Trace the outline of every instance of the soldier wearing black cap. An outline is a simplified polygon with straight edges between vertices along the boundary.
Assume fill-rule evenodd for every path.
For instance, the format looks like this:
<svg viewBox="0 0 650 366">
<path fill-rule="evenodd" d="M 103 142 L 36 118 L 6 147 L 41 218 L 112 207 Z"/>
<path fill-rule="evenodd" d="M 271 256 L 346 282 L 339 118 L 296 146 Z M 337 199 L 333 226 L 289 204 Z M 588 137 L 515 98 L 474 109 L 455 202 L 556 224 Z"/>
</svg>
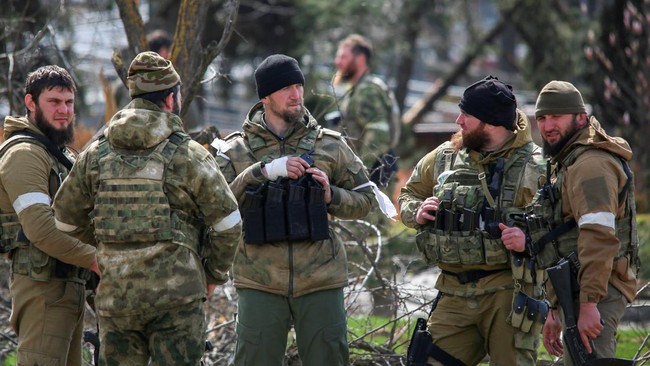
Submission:
<svg viewBox="0 0 650 366">
<path fill-rule="evenodd" d="M 295 330 L 298 353 L 303 364 L 313 366 L 347 366 L 349 362 L 346 316 L 342 290 L 347 284 L 347 266 L 345 248 L 337 232 L 327 229 L 328 215 L 348 219 L 365 217 L 373 206 L 374 194 L 363 164 L 337 132 L 320 127 L 303 104 L 304 78 L 297 61 L 289 56 L 277 54 L 268 57 L 255 69 L 255 80 L 260 101 L 251 108 L 243 124 L 243 131 L 213 142 L 220 168 L 243 209 L 244 234 L 233 263 L 233 280 L 238 293 L 237 343 L 234 362 L 236 366 L 281 366 L 284 360 L 288 333 L 292 325 Z M 286 222 L 284 212 L 269 205 L 257 209 L 257 192 L 266 187 L 266 203 L 273 202 L 269 191 L 294 193 L 299 198 L 286 205 Z M 307 210 L 301 216 L 293 207 L 304 201 L 298 189 L 287 192 L 286 187 L 300 184 L 309 181 Z M 299 217 L 309 216 L 309 232 L 300 238 L 287 228 L 301 228 Z M 316 226 L 325 228 L 323 237 L 315 238 Z M 319 206 L 323 216 L 312 215 Z"/>
<path fill-rule="evenodd" d="M 542 289 L 543 272 L 538 271 L 521 255 L 512 251 L 516 236 L 523 236 L 523 232 L 513 226 L 512 213 L 519 212 L 532 201 L 545 167 L 541 149 L 532 142 L 529 122 L 524 113 L 518 110 L 512 88 L 494 77 L 489 76 L 467 87 L 459 104 L 460 112 L 456 120 L 461 129 L 444 143 L 421 159 L 399 196 L 401 219 L 406 226 L 417 229 L 416 244 L 427 262 L 440 268 L 442 272 L 436 284 L 438 297 L 426 325 L 432 336 L 426 360 L 419 361 L 433 365 L 448 364 L 455 358 L 467 365 L 476 365 L 488 354 L 492 365 L 535 365 L 538 340 L 547 309 Z"/>
</svg>

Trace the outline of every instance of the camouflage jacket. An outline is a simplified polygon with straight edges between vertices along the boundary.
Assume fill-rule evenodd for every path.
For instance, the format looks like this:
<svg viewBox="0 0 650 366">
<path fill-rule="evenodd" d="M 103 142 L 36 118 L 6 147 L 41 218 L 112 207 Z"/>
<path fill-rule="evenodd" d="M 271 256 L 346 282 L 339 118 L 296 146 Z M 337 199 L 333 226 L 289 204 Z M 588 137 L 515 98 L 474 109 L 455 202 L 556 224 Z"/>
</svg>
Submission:
<svg viewBox="0 0 650 366">
<path fill-rule="evenodd" d="M 187 238 L 152 242 L 126 242 L 108 243 L 98 242 L 98 259 L 102 277 L 95 304 L 100 315 L 109 316 L 136 314 L 180 305 L 206 297 L 206 283 L 224 283 L 241 233 L 241 223 L 237 203 L 214 159 L 205 148 L 191 140 L 184 140 L 175 151 L 163 175 L 164 189 L 172 214 L 184 215 L 188 221 L 202 222 L 207 226 L 210 240 L 203 244 L 201 259 L 196 254 L 199 238 L 195 233 L 188 233 Z M 183 131 L 181 119 L 174 114 L 163 112 L 151 102 L 136 98 L 110 120 L 105 132 L 106 139 L 115 153 L 127 160 L 148 154 L 153 149 L 165 142 L 174 133 Z M 64 182 L 54 202 L 57 225 L 62 230 L 80 235 L 84 228 L 93 227 L 92 219 L 100 190 L 99 142 L 95 141 L 81 153 L 71 173 Z M 100 169 L 108 169 L 103 164 Z"/>
<path fill-rule="evenodd" d="M 397 117 L 393 114 L 393 103 L 386 84 L 376 76 L 366 73 L 344 93 L 339 102 L 342 112 L 342 119 L 339 126 L 339 130 L 346 135 L 349 143 L 367 168 L 371 169 L 377 162 L 377 156 L 390 152 L 393 134 L 400 131 L 390 131 L 394 128 L 392 119 Z"/>
<path fill-rule="evenodd" d="M 95 248 L 56 230 L 54 216 L 50 203 L 52 199 L 49 184 L 50 174 L 53 169 L 61 176 L 65 176 L 68 172 L 44 147 L 37 143 L 18 142 L 7 150 L 0 160 L 0 211 L 2 215 L 6 214 L 17 213 L 20 224 L 25 234 L 36 247 L 47 255 L 67 263 L 86 268 L 92 264 L 95 256 Z M 41 131 L 26 117 L 6 117 L 4 124 L 4 132 L 6 137 L 17 131 L 26 130 L 42 135 Z M 9 224 L 3 220 L 3 226 Z"/>
<path fill-rule="evenodd" d="M 531 144 L 535 146 L 533 156 L 527 163 L 520 168 L 526 169 L 522 175 L 512 171 L 512 176 L 522 177 L 520 182 L 509 182 L 516 186 L 512 206 L 523 210 L 531 202 L 537 191 L 539 178 L 544 174 L 545 163 L 541 153 L 541 149 L 533 144 L 530 129 L 530 121 L 520 110 L 518 116 L 516 134 L 500 149 L 485 155 L 471 150 L 466 154 L 459 154 L 457 159 L 464 155 L 469 161 L 464 163 L 470 166 L 476 167 L 480 164 L 484 166 L 493 162 L 500 157 L 504 157 L 508 166 L 508 159 L 513 156 L 515 151 L 522 148 L 526 145 Z M 440 173 L 436 168 L 443 152 L 451 147 L 450 141 L 441 145 L 423 157 L 417 164 L 410 178 L 401 190 L 398 200 L 401 208 L 400 215 L 402 222 L 407 226 L 422 230 L 422 226 L 416 223 L 415 218 L 419 207 L 426 198 L 431 197 L 437 184 Z M 461 264 L 439 263 L 439 267 L 443 270 L 455 273 L 474 270 L 484 270 L 507 269 L 499 274 L 483 278 L 476 283 L 460 284 L 449 276 L 441 274 L 435 287 L 443 292 L 463 296 L 473 296 L 513 287 L 513 277 L 508 265 L 504 264 L 493 265 L 485 264 Z"/>
<path fill-rule="evenodd" d="M 367 174 L 361 162 L 337 132 L 321 128 L 309 113 L 305 118 L 304 124 L 295 124 L 284 139 L 280 139 L 266 128 L 263 118 L 264 112 L 262 104 L 258 103 L 250 111 L 243 125 L 243 131 L 232 134 L 219 144 L 216 159 L 233 192 L 241 204 L 243 200 L 246 186 L 262 184 L 267 181 L 261 170 L 261 162 L 267 163 L 280 156 L 296 156 L 313 149 L 314 166 L 327 173 L 331 183 L 332 199 L 327 212 L 337 218 L 354 219 L 366 216 L 375 203 L 374 195 L 370 187 L 353 190 L 369 181 Z M 316 291 L 347 286 L 347 266 L 345 249 L 339 236 L 330 228 L 331 239 L 322 241 L 282 242 L 260 245 L 250 245 L 240 241 L 233 265 L 235 287 L 256 289 L 285 296 L 297 297 Z"/>
</svg>

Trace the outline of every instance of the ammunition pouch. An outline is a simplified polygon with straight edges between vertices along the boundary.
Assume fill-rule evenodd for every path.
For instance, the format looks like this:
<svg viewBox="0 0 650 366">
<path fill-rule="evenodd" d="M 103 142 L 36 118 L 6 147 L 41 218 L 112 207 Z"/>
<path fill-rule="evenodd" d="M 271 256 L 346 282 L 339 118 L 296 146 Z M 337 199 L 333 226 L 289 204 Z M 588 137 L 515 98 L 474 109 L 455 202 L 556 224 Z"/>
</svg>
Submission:
<svg viewBox="0 0 650 366">
<path fill-rule="evenodd" d="M 14 250 L 12 257 L 12 273 L 14 273 L 30 277 L 32 280 L 46 282 L 55 279 L 63 280 L 80 283 L 83 283 L 90 278 L 90 272 L 86 269 L 67 264 L 49 256 L 31 243 L 23 243 Z"/>
<path fill-rule="evenodd" d="M 272 182 L 268 182 L 260 186 L 247 186 L 242 207 L 242 213 L 244 236 L 244 241 L 248 244 L 260 244 L 283 241 L 302 241 L 307 240 L 316 241 L 329 239 L 329 222 L 327 214 L 327 206 L 324 200 L 324 191 L 320 184 L 313 179 L 309 173 L 296 180 L 281 178 Z"/>
<path fill-rule="evenodd" d="M 16 240 L 18 232 L 21 230 L 21 226 L 18 217 L 15 213 L 0 213 L 0 254 L 8 253 L 19 246 L 19 242 Z"/>
<path fill-rule="evenodd" d="M 535 334 L 539 334 L 545 322 L 550 307 L 548 302 L 545 298 L 537 299 L 531 297 L 522 291 L 518 289 L 514 291 L 513 300 L 512 311 L 510 315 L 510 322 L 512 326 L 526 333 L 533 331 Z"/>
</svg>

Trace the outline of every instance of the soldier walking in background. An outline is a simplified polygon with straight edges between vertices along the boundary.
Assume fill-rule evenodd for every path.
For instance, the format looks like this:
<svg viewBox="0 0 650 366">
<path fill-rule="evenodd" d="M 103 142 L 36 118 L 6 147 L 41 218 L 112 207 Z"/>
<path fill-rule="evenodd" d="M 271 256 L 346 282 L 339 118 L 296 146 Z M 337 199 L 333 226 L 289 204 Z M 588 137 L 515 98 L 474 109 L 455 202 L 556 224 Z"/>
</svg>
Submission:
<svg viewBox="0 0 650 366">
<path fill-rule="evenodd" d="M 50 65 L 41 67 L 28 75 L 25 85 L 25 102 L 27 113 L 25 117 L 6 117 L 4 123 L 5 141 L 0 148 L 0 215 L 2 223 L 0 252 L 7 253 L 11 261 L 10 289 L 12 297 L 11 325 L 18 337 L 17 365 L 57 365 L 82 366 L 81 351 L 84 313 L 85 283 L 90 274 L 86 267 L 98 272 L 94 248 L 57 230 L 51 205 L 52 199 L 72 166 L 72 153 L 64 146 L 74 140 L 74 107 L 76 87 L 71 75 L 61 67 Z"/>
<path fill-rule="evenodd" d="M 225 282 L 241 232 L 241 221 L 237 203 L 214 159 L 205 148 L 190 139 L 184 131 L 178 114 L 181 106 L 180 79 L 171 62 L 152 52 L 143 52 L 136 56 L 128 71 L 129 90 L 132 101 L 109 121 L 104 135 L 80 154 L 77 164 L 63 184 L 54 204 L 57 227 L 66 232 L 81 236 L 90 231 L 97 241 L 102 280 L 94 302 L 99 321 L 101 347 L 100 360 L 101 365 L 198 365 L 205 348 L 205 317 L 203 303 L 215 285 Z"/>
<path fill-rule="evenodd" d="M 373 52 L 372 44 L 364 37 L 354 33 L 341 41 L 336 54 L 335 63 L 337 70 L 335 85 L 339 91 L 337 97 L 339 110 L 329 114 L 327 120 L 331 127 L 343 133 L 351 147 L 360 158 L 369 172 L 371 180 L 387 191 L 390 197 L 394 188 L 395 174 L 398 168 L 396 155 L 394 149 L 399 141 L 400 135 L 399 113 L 393 96 L 385 82 L 376 75 L 371 74 L 370 63 Z"/>
<path fill-rule="evenodd" d="M 454 359 L 467 365 L 476 365 L 488 354 L 493 365 L 535 365 L 538 339 L 548 309 L 543 292 L 543 272 L 536 269 L 530 258 L 511 251 L 515 234 L 523 237 L 523 232 L 515 227 L 513 217 L 523 214 L 523 208 L 531 202 L 537 190 L 538 180 L 545 170 L 541 149 L 532 142 L 529 119 L 517 107 L 512 88 L 491 75 L 466 88 L 459 104 L 460 112 L 456 122 L 462 128 L 447 141 L 419 161 L 399 197 L 402 221 L 406 226 L 417 228 L 416 244 L 428 263 L 439 267 L 443 271 L 435 284 L 440 293 L 427 324 L 433 340 L 427 344 L 426 361 L 434 365 L 452 364 L 444 360 Z"/>
<path fill-rule="evenodd" d="M 343 140 L 340 133 L 320 127 L 303 105 L 304 76 L 296 60 L 284 55 L 271 55 L 255 69 L 255 79 L 260 102 L 253 106 L 243 124 L 243 132 L 232 133 L 224 141 L 216 140 L 213 144 L 217 150 L 217 161 L 241 206 L 244 219 L 244 239 L 240 244 L 233 264 L 234 284 L 239 294 L 235 366 L 279 366 L 283 364 L 290 326 L 295 328 L 299 355 L 304 365 L 317 366 L 348 365 L 347 325 L 342 290 L 347 284 L 347 266 L 344 246 L 337 234 L 328 228 L 328 214 L 338 218 L 352 219 L 366 216 L 373 206 L 373 192 L 363 164 Z"/>
</svg>

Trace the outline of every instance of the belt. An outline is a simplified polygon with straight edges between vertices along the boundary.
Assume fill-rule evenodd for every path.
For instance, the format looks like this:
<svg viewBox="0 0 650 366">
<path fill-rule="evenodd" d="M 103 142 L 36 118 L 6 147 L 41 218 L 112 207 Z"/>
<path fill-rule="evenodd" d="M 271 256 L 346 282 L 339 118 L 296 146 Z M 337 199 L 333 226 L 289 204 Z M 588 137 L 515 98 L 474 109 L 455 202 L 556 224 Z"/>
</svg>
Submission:
<svg viewBox="0 0 650 366">
<path fill-rule="evenodd" d="M 466 284 L 472 282 L 476 282 L 481 279 L 490 275 L 504 271 L 509 270 L 504 268 L 505 269 L 489 270 L 475 270 L 456 273 L 444 270 L 442 270 L 442 274 L 453 276 L 462 284 Z"/>
</svg>

